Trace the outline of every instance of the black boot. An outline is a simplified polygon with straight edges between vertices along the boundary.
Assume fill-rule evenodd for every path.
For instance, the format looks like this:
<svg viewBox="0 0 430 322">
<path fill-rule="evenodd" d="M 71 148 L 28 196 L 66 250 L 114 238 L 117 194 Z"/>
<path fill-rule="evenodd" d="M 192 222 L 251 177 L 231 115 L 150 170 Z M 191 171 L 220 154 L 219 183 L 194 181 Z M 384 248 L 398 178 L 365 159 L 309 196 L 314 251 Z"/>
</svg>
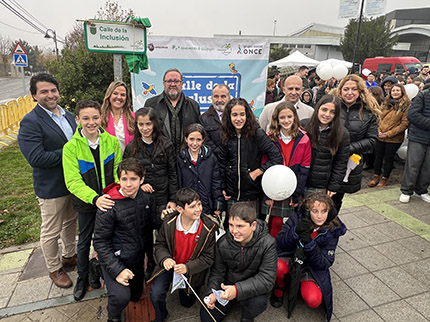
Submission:
<svg viewBox="0 0 430 322">
<path fill-rule="evenodd" d="M 79 301 L 83 299 L 85 295 L 88 288 L 88 276 L 82 277 L 78 276 L 78 278 L 73 292 L 74 298 L 77 301 Z"/>
<path fill-rule="evenodd" d="M 275 295 L 275 291 L 274 289 L 270 298 L 270 303 L 272 307 L 277 308 L 281 307 L 283 304 L 283 296 L 279 297 Z"/>
</svg>

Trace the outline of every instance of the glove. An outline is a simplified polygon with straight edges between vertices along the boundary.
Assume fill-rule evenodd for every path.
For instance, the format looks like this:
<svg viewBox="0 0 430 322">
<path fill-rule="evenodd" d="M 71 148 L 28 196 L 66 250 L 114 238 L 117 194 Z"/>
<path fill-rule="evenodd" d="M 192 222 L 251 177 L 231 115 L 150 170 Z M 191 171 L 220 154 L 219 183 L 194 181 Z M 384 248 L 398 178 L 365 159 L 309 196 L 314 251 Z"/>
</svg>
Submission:
<svg viewBox="0 0 430 322">
<path fill-rule="evenodd" d="M 304 216 L 296 228 L 296 232 L 299 236 L 300 241 L 305 245 L 311 242 L 312 240 L 310 232 L 311 228 L 311 221 L 309 217 L 308 216 Z"/>
</svg>

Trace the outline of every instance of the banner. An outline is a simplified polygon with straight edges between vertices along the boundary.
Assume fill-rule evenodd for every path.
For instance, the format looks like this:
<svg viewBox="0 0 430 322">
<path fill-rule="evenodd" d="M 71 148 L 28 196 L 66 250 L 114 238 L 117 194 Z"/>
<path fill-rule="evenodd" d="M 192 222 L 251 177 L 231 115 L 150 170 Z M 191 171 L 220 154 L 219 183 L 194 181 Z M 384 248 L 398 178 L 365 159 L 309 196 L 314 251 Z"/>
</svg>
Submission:
<svg viewBox="0 0 430 322">
<path fill-rule="evenodd" d="M 338 18 L 357 18 L 359 14 L 359 10 L 361 1 L 359 0 L 340 0 Z"/>
<path fill-rule="evenodd" d="M 385 13 L 386 4 L 386 0 L 368 0 L 366 1 L 365 2 L 364 15 L 367 16 L 375 16 L 384 15 Z"/>
<path fill-rule="evenodd" d="M 212 89 L 216 84 L 224 83 L 229 87 L 231 97 L 241 97 L 247 100 L 256 115 L 259 116 L 264 106 L 268 63 L 270 44 L 268 39 L 255 40 L 239 39 L 232 40 L 220 38 L 194 38 L 159 36 L 149 36 L 147 50 L 149 62 L 149 68 L 137 74 L 131 74 L 134 111 L 143 106 L 146 100 L 163 92 L 163 76 L 166 70 L 176 68 L 182 72 L 184 77 L 183 90 L 184 94 L 199 102 L 202 114 L 212 103 L 211 97 Z"/>
</svg>

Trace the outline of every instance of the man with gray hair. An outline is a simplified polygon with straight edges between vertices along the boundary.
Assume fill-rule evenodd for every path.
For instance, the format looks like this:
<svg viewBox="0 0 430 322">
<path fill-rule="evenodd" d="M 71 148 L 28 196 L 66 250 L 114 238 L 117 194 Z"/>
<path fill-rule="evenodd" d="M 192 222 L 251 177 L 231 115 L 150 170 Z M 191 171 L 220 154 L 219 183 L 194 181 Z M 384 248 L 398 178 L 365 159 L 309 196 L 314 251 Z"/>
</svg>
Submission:
<svg viewBox="0 0 430 322">
<path fill-rule="evenodd" d="M 300 97 L 304 89 L 302 80 L 298 75 L 293 75 L 286 78 L 284 84 L 283 91 L 285 95 L 284 98 L 285 101 L 289 101 L 294 103 L 299 119 L 302 120 L 311 117 L 313 113 L 314 109 L 310 106 L 301 102 Z M 272 115 L 276 107 L 281 101 L 277 101 L 266 105 L 263 110 L 259 118 L 259 123 L 261 127 L 267 132 L 269 131 Z"/>
<path fill-rule="evenodd" d="M 182 91 L 183 81 L 183 74 L 177 69 L 169 69 L 164 74 L 163 79 L 164 91 L 159 95 L 149 98 L 145 103 L 144 107 L 153 107 L 165 129 L 167 134 L 171 139 L 177 155 L 180 150 L 185 130 L 190 124 L 199 123 L 200 109 L 199 104 L 191 98 L 185 96 Z"/>
<path fill-rule="evenodd" d="M 212 92 L 212 104 L 207 111 L 200 116 L 200 123 L 204 126 L 206 133 L 206 140 L 205 144 L 209 146 L 217 158 L 221 143 L 220 129 L 222 121 L 222 116 L 226 105 L 230 99 L 230 90 L 228 86 L 224 84 L 218 84 L 213 87 Z"/>
</svg>

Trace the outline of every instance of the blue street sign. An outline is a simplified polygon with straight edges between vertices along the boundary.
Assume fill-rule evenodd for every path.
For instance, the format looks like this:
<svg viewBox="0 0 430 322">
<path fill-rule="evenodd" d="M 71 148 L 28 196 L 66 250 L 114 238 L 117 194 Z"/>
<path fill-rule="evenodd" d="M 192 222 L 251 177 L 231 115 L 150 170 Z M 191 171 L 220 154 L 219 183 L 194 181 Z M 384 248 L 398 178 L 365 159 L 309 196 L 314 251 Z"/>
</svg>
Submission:
<svg viewBox="0 0 430 322">
<path fill-rule="evenodd" d="M 27 67 L 28 65 L 27 55 L 25 54 L 13 54 L 14 58 L 14 62 L 15 66 L 23 67 Z"/>
</svg>

